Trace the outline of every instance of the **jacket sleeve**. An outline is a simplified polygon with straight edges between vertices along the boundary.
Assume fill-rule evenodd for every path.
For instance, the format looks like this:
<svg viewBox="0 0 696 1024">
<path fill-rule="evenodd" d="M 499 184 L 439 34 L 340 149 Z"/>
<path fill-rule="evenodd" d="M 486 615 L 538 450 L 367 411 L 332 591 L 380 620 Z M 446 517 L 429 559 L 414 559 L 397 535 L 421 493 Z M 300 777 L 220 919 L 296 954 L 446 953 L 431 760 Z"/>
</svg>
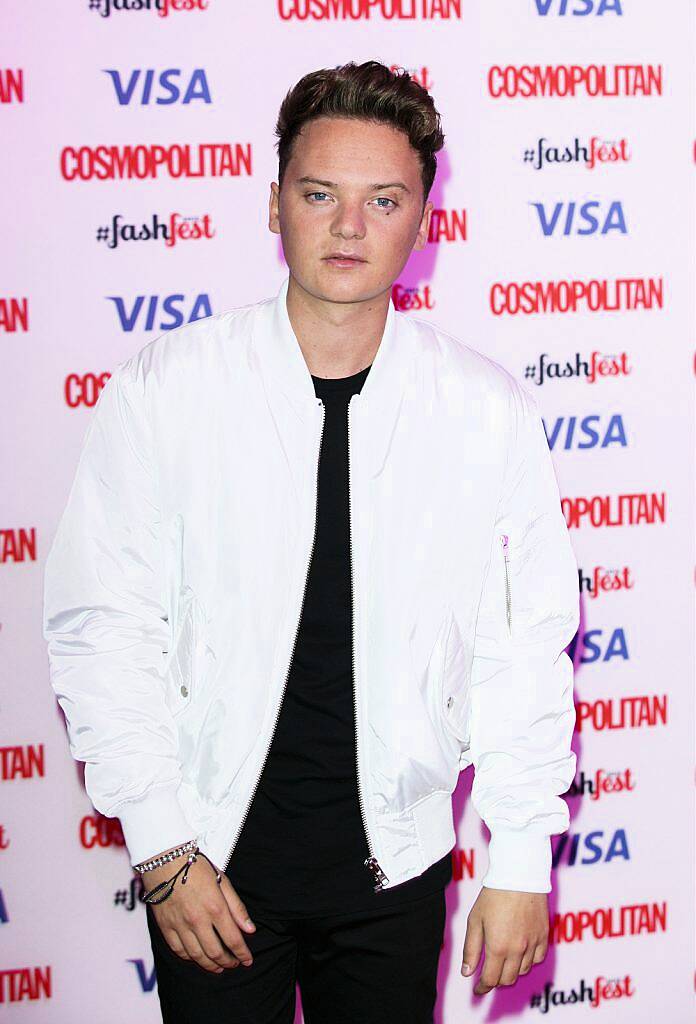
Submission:
<svg viewBox="0 0 696 1024">
<path fill-rule="evenodd" d="M 116 368 L 99 395 L 81 450 L 74 479 L 44 567 L 43 635 L 48 645 L 50 682 L 66 718 L 71 755 L 85 764 L 85 788 L 95 808 L 108 817 L 119 817 L 133 865 L 196 836 L 176 796 L 181 777 L 176 725 L 165 703 L 162 670 L 170 640 L 163 574 L 160 517 L 150 431 L 145 412 L 143 371 L 137 356 Z"/>
<path fill-rule="evenodd" d="M 578 570 L 560 501 L 559 490 L 537 400 L 511 376 L 511 412 L 508 457 L 492 540 L 490 559 L 479 608 L 472 665 L 470 757 L 475 769 L 471 802 L 490 830 L 489 865 L 481 884 L 487 887 L 532 892 L 551 892 L 551 835 L 565 832 L 569 825 L 569 808 L 561 795 L 569 789 L 576 770 L 576 755 L 570 750 L 576 719 L 573 689 L 573 664 L 565 650 L 579 627 L 579 591 Z M 508 562 L 503 547 L 503 536 L 508 535 Z"/>
</svg>

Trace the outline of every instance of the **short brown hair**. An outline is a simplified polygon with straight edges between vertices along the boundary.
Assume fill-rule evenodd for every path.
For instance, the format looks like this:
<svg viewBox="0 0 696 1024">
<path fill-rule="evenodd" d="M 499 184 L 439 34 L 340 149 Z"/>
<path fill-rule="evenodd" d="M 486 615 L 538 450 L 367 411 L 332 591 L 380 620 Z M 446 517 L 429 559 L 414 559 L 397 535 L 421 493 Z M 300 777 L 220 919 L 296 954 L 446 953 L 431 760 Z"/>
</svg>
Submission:
<svg viewBox="0 0 696 1024">
<path fill-rule="evenodd" d="M 404 132 L 420 158 L 424 205 L 434 181 L 437 166 L 436 153 L 443 147 L 445 137 L 441 127 L 440 116 L 429 93 L 402 68 L 393 71 L 379 61 L 371 60 L 358 65 L 354 61 L 335 68 L 316 70 L 302 77 L 286 95 L 280 108 L 275 130 L 279 163 L 278 181 L 281 188 L 286 167 L 291 157 L 293 143 L 305 123 L 322 116 L 347 117 L 390 125 Z"/>
</svg>

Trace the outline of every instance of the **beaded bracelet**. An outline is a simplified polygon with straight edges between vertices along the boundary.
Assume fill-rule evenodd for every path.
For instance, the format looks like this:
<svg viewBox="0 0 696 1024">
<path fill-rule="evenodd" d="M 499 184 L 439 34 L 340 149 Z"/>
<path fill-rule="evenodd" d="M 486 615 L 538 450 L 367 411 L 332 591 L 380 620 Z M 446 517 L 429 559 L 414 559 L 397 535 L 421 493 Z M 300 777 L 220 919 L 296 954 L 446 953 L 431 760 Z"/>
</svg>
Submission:
<svg viewBox="0 0 696 1024">
<path fill-rule="evenodd" d="M 135 870 L 142 874 L 146 871 L 155 869 L 197 847 L 198 839 L 194 838 L 182 845 L 165 854 L 160 855 L 147 861 L 134 865 Z"/>
</svg>

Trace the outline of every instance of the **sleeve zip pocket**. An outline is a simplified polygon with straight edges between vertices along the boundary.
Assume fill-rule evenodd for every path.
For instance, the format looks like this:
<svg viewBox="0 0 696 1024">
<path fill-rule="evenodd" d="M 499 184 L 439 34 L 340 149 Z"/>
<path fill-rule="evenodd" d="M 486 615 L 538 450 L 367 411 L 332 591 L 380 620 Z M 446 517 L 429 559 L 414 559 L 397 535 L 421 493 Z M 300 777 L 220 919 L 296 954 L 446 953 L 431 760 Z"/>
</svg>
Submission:
<svg viewBox="0 0 696 1024">
<path fill-rule="evenodd" d="M 512 621 L 511 598 L 509 563 L 509 536 L 506 532 L 499 535 L 502 548 L 505 578 L 505 592 L 506 614 L 508 629 L 508 633 L 512 635 Z"/>
</svg>

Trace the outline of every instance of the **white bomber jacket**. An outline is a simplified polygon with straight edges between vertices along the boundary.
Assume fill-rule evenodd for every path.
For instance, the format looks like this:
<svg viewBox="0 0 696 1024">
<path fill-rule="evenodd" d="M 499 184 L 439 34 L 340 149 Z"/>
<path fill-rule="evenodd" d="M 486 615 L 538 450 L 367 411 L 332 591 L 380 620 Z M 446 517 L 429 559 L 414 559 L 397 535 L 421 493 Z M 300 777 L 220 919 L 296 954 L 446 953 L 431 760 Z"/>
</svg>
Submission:
<svg viewBox="0 0 696 1024">
<path fill-rule="evenodd" d="M 99 396 L 45 567 L 43 621 L 52 687 L 66 716 L 71 754 L 85 763 L 86 791 L 98 812 L 120 819 L 132 865 L 193 837 L 221 871 L 227 866 L 267 757 L 295 645 L 314 538 L 318 459 L 325 413 L 286 312 L 287 275 L 276 296 L 196 321 L 157 337 L 116 367 Z M 481 883 L 492 888 L 550 892 L 552 834 L 568 830 L 567 790 L 575 774 L 573 668 L 565 649 L 579 628 L 578 576 L 538 402 L 504 367 L 424 320 L 398 313 L 390 301 L 382 340 L 362 390 L 349 404 L 350 531 L 352 560 L 354 689 L 359 796 L 376 889 L 393 887 L 421 873 L 455 846 L 452 797 L 461 769 L 473 764 L 472 803 L 490 830 L 489 864 Z"/>
</svg>

